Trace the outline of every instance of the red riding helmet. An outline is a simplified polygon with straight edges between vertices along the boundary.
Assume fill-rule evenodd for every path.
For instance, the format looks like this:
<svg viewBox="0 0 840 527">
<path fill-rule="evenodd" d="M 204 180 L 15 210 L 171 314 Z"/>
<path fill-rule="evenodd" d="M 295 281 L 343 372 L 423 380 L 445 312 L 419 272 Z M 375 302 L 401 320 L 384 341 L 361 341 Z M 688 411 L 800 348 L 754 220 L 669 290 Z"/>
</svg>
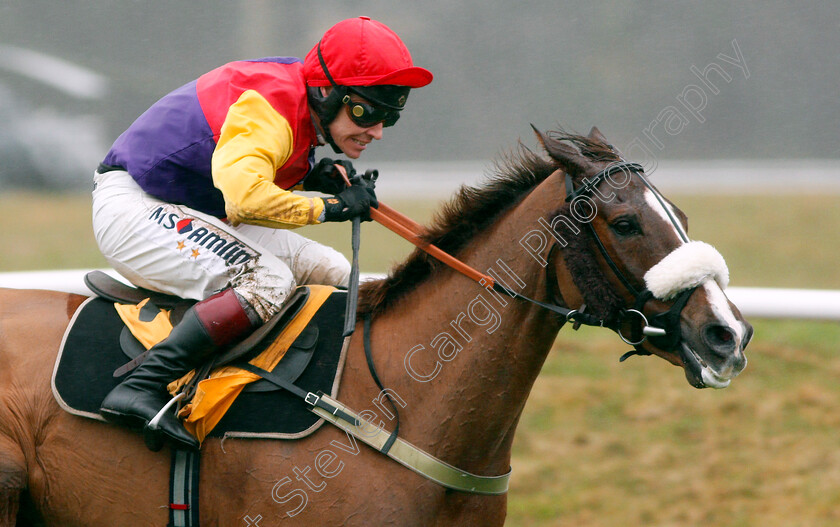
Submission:
<svg viewBox="0 0 840 527">
<path fill-rule="evenodd" d="M 386 125 L 394 124 L 404 106 L 410 89 L 422 87 L 430 83 L 434 77 L 431 72 L 423 68 L 414 66 L 409 51 L 398 35 L 385 25 L 367 17 L 358 17 L 340 22 L 331 27 L 305 57 L 304 70 L 310 104 L 319 117 L 327 139 L 336 152 L 340 152 L 330 136 L 328 126 L 336 116 L 342 105 L 350 103 L 349 93 L 355 93 L 383 110 L 382 115 Z M 333 86 L 329 96 L 323 96 L 320 87 Z M 353 111 L 365 112 L 363 108 L 353 107 Z M 374 120 L 379 116 L 374 112 Z"/>
<path fill-rule="evenodd" d="M 307 55 L 304 61 L 304 73 L 308 86 L 328 86 L 332 85 L 351 86 L 398 85 L 413 88 L 423 87 L 432 81 L 433 75 L 426 69 L 414 66 L 409 52 L 399 36 L 384 24 L 366 17 L 343 20 L 330 28 Z M 325 64 L 328 68 L 328 74 L 322 66 L 318 56 L 319 50 Z"/>
</svg>

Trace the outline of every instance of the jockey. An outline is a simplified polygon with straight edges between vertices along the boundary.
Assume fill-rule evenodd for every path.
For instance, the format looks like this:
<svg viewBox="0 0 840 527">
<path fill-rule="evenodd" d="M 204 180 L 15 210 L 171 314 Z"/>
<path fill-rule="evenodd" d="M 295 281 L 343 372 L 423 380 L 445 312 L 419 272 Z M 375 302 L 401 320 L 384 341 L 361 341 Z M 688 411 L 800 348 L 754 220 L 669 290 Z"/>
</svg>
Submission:
<svg viewBox="0 0 840 527">
<path fill-rule="evenodd" d="M 137 286 L 198 301 L 174 328 L 168 338 L 150 349 L 146 359 L 103 400 L 101 413 L 106 419 L 137 428 L 146 426 L 169 400 L 166 385 L 202 363 L 215 352 L 238 341 L 278 313 L 297 285 L 312 284 L 347 286 L 351 267 L 341 253 L 288 231 L 299 226 L 349 220 L 358 216 L 369 220 L 369 209 L 378 205 L 373 189 L 364 185 L 346 186 L 338 170 L 354 173 L 350 161 L 314 160 L 315 147 L 328 143 L 336 153 L 355 159 L 399 119 L 410 90 L 432 82 L 430 71 L 414 66 L 406 46 L 390 28 L 366 17 L 345 20 L 330 28 L 304 59 L 277 57 L 228 63 L 171 92 L 149 108 L 116 141 L 95 174 L 93 224 L 97 244 L 110 265 Z M 198 444 L 172 413 L 163 414 L 160 430 L 180 448 L 197 448 Z M 335 197 L 306 197 L 292 190 L 318 191 Z"/>
</svg>

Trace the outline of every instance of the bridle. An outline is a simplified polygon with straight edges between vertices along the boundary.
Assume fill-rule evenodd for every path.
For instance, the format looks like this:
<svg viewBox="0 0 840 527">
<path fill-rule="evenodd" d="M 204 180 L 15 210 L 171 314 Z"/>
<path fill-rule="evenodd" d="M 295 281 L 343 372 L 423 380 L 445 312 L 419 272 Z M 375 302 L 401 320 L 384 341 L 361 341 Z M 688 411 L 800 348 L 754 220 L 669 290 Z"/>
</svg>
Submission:
<svg viewBox="0 0 840 527">
<path fill-rule="evenodd" d="M 591 222 L 585 222 L 586 227 L 594 240 L 599 252 L 613 273 L 634 299 L 633 307 L 622 311 L 618 317 L 618 323 L 612 328 L 624 342 L 635 347 L 620 358 L 621 362 L 633 355 L 652 355 L 641 346 L 648 338 L 654 346 L 664 351 L 676 351 L 680 344 L 680 316 L 690 297 L 698 287 L 688 288 L 681 292 L 668 310 L 655 315 L 649 320 L 644 314 L 644 306 L 655 297 L 648 288 L 638 290 L 622 272 L 609 254 Z M 689 239 L 660 194 L 644 177 L 644 169 L 640 164 L 621 161 L 610 165 L 591 178 L 584 178 L 584 184 L 575 190 L 573 178 L 567 173 L 565 177 L 566 193 L 566 202 L 570 203 L 575 199 L 582 196 L 589 196 L 595 188 L 607 178 L 620 171 L 629 177 L 635 175 L 655 197 L 661 205 L 683 242 L 688 243 Z M 638 319 L 638 324 L 631 324 L 630 336 L 623 334 L 621 330 L 625 322 L 634 318 Z"/>
<path fill-rule="evenodd" d="M 421 250 L 486 288 L 511 297 L 522 300 L 557 314 L 565 322 L 572 323 L 575 330 L 581 325 L 603 327 L 614 330 L 623 341 L 635 348 L 621 356 L 621 361 L 633 355 L 652 355 L 641 346 L 649 339 L 654 346 L 665 351 L 674 351 L 680 346 L 680 315 L 696 287 L 682 291 L 668 310 L 653 316 L 650 320 L 644 315 L 644 306 L 655 297 L 648 289 L 638 290 L 621 271 L 610 255 L 591 223 L 585 222 L 600 253 L 614 274 L 634 299 L 633 307 L 620 312 L 615 322 L 608 322 L 586 311 L 585 305 L 578 309 L 571 309 L 559 304 L 550 292 L 546 303 L 514 291 L 491 277 L 469 266 L 425 240 L 423 227 L 380 201 L 378 207 L 370 209 L 370 218 L 409 241 Z M 605 179 L 618 172 L 637 176 L 661 204 L 682 240 L 687 243 L 689 239 L 659 193 L 644 177 L 644 168 L 639 164 L 622 161 L 613 163 L 590 178 L 584 178 L 584 184 L 576 190 L 572 177 L 566 173 L 566 202 L 571 202 L 576 198 L 589 195 Z M 549 250 L 549 260 L 558 252 L 559 246 L 556 240 Z M 626 322 L 634 320 L 638 322 L 630 325 L 629 337 L 621 331 Z M 553 266 L 546 265 L 546 284 L 552 284 L 550 273 Z"/>
</svg>

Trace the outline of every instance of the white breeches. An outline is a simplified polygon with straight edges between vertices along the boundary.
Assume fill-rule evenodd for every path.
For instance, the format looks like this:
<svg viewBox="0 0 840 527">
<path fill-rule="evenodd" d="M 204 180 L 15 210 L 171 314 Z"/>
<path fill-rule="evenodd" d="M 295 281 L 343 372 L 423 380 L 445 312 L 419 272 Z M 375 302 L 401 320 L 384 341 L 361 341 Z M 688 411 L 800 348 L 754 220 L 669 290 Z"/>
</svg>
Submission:
<svg viewBox="0 0 840 527">
<path fill-rule="evenodd" d="M 316 284 L 347 286 L 351 266 L 342 254 L 333 249 L 286 230 L 243 224 L 234 227 L 224 221 L 187 207 L 161 201 L 144 192 L 126 171 L 112 171 L 104 174 L 96 174 L 93 195 L 93 222 L 94 234 L 100 249 L 111 266 L 133 284 L 152 290 L 197 300 L 202 300 L 230 286 L 249 303 L 264 322 L 276 313 L 297 285 Z"/>
</svg>

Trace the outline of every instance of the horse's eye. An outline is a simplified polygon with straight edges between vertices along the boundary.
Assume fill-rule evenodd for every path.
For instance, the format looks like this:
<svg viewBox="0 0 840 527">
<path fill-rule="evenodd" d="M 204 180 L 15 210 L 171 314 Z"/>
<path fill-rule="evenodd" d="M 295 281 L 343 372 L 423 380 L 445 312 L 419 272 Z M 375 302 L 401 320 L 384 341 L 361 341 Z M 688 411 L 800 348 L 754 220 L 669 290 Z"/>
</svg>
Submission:
<svg viewBox="0 0 840 527">
<path fill-rule="evenodd" d="M 614 222 L 611 227 L 615 233 L 621 236 L 629 236 L 633 235 L 640 234 L 641 231 L 638 225 L 634 220 L 625 218 L 624 219 L 620 219 Z"/>
</svg>

